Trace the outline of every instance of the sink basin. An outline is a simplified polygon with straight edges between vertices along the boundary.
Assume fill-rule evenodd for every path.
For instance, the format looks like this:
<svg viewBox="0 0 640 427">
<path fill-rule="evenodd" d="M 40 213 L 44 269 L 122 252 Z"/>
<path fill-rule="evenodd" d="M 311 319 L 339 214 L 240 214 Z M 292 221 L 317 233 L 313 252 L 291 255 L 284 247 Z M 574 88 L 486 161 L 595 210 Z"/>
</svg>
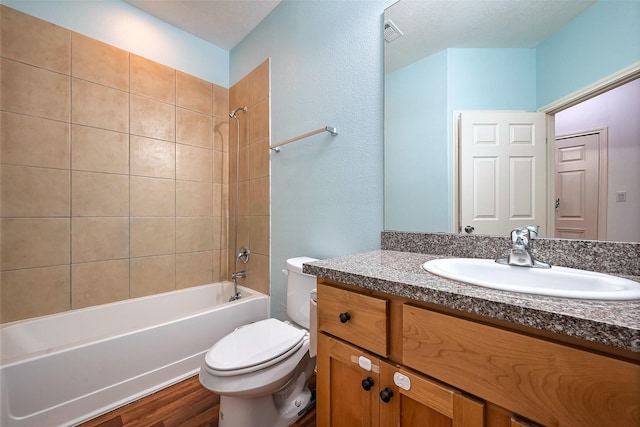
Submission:
<svg viewBox="0 0 640 427">
<path fill-rule="evenodd" d="M 448 258 L 431 260 L 423 264 L 423 268 L 431 273 L 450 279 L 474 285 L 496 289 L 522 293 L 584 299 L 609 300 L 631 300 L 640 299 L 640 283 L 627 279 L 600 273 L 576 269 L 554 266 L 550 269 L 521 267 L 499 264 L 489 259 Z"/>
</svg>

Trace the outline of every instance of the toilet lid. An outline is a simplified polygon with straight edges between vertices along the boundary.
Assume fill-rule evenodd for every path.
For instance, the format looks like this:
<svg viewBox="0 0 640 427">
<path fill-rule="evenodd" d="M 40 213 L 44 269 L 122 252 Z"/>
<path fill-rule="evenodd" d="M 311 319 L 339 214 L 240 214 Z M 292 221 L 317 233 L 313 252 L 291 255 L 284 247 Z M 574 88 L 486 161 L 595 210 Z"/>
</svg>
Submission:
<svg viewBox="0 0 640 427">
<path fill-rule="evenodd" d="M 307 331 L 298 329 L 279 320 L 271 318 L 243 326 L 222 338 L 208 351 L 205 357 L 206 365 L 216 371 L 229 371 L 244 370 L 251 367 L 265 364 L 270 361 L 276 362 L 280 360 L 282 355 L 300 347 Z"/>
</svg>

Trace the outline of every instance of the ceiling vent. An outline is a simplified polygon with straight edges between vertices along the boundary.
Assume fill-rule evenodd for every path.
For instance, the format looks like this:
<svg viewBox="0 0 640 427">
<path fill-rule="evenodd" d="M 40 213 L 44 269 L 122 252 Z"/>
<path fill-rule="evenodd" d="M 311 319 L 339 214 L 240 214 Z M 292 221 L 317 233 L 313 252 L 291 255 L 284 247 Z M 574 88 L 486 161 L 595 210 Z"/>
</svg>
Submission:
<svg viewBox="0 0 640 427">
<path fill-rule="evenodd" d="M 403 32 L 389 19 L 389 20 L 384 21 L 384 37 L 386 42 L 391 42 L 403 36 Z"/>
</svg>

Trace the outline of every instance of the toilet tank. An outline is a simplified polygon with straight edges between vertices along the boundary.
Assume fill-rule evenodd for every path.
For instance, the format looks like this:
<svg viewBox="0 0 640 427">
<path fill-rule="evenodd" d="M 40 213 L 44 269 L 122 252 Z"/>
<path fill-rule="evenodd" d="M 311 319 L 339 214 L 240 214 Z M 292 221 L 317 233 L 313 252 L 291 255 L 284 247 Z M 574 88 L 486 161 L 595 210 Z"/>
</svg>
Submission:
<svg viewBox="0 0 640 427">
<path fill-rule="evenodd" d="M 287 314 L 293 321 L 304 328 L 309 329 L 309 308 L 310 292 L 316 288 L 316 277 L 302 272 L 303 263 L 308 262 L 317 261 L 317 259 L 308 257 L 289 258 L 286 262 L 286 267 L 288 276 L 287 291 Z"/>
</svg>

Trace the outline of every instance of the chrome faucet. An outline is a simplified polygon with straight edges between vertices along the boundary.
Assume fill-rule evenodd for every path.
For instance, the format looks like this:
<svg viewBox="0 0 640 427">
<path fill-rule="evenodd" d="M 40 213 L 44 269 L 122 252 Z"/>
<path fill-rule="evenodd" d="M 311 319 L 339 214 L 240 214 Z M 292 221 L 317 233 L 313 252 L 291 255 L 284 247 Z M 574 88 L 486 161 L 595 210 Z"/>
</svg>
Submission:
<svg viewBox="0 0 640 427">
<path fill-rule="evenodd" d="M 244 271 L 238 271 L 240 272 L 236 272 L 232 273 L 231 278 L 234 281 L 239 278 L 245 278 L 246 276 L 246 272 Z"/>
<path fill-rule="evenodd" d="M 512 247 L 507 257 L 495 259 L 497 263 L 505 264 L 515 266 L 541 268 L 551 268 L 550 264 L 536 260 L 532 252 L 533 247 L 532 242 L 538 236 L 539 226 L 531 225 L 526 227 L 517 228 L 511 231 Z"/>
</svg>

